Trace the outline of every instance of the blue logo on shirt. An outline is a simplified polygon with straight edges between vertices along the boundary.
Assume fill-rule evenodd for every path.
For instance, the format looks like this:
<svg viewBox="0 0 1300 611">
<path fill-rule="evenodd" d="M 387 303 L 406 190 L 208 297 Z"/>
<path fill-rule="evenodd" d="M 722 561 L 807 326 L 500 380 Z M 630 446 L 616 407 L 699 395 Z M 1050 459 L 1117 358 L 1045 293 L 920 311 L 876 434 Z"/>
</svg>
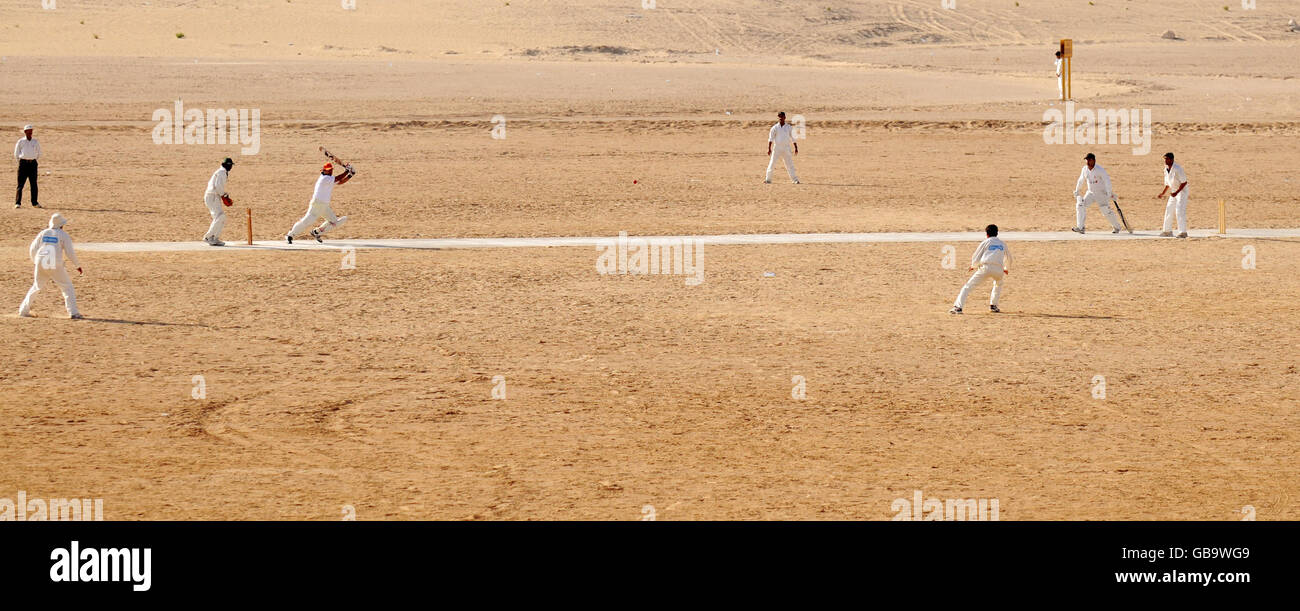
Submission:
<svg viewBox="0 0 1300 611">
<path fill-rule="evenodd" d="M 41 239 L 43 243 L 48 243 L 57 244 L 59 240 L 54 236 L 45 236 Z"/>
<path fill-rule="evenodd" d="M 998 250 L 1002 250 L 1004 249 L 1003 245 L 997 244 L 990 244 L 988 248 L 988 250 L 993 251 Z"/>
</svg>

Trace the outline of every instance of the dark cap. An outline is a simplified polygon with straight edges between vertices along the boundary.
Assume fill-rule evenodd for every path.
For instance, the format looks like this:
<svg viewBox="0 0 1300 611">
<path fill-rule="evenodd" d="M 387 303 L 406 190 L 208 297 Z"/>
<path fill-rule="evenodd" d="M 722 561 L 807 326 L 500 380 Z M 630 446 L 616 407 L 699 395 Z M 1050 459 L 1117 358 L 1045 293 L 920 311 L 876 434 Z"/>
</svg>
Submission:
<svg viewBox="0 0 1300 611">
<path fill-rule="evenodd" d="M 1172 152 L 1169 152 L 1165 153 L 1164 158 L 1169 159 L 1174 159 L 1174 155 Z"/>
<path fill-rule="evenodd" d="M 226 166 L 226 165 L 233 166 L 234 164 L 232 159 L 228 157 L 223 160 L 223 161 L 221 165 Z"/>
<path fill-rule="evenodd" d="M 778 111 L 778 116 L 782 117 L 786 116 L 786 113 L 784 111 L 780 111 L 779 113 Z"/>
<path fill-rule="evenodd" d="M 1095 155 L 1092 153 L 1088 153 L 1085 157 L 1086 160 L 1095 160 Z"/>
</svg>

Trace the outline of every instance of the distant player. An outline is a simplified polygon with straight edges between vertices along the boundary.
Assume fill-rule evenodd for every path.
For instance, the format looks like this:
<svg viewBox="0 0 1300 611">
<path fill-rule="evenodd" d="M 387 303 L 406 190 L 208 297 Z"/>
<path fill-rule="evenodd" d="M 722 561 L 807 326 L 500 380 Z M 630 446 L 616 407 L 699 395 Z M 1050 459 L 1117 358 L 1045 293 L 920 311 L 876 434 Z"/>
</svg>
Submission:
<svg viewBox="0 0 1300 611">
<path fill-rule="evenodd" d="M 15 208 L 21 208 L 22 193 L 25 181 L 30 184 L 31 206 L 37 208 L 43 207 L 38 203 L 38 188 L 39 158 L 41 154 L 41 149 L 39 141 L 32 137 L 33 125 L 24 125 L 23 132 L 25 136 L 17 141 L 14 152 L 14 157 L 18 164 L 18 178 Z"/>
<path fill-rule="evenodd" d="M 230 170 L 233 166 L 233 159 L 225 158 L 221 165 L 214 173 L 208 182 L 204 196 L 204 200 L 212 218 L 210 226 L 204 237 L 205 242 L 213 246 L 224 246 L 225 244 L 220 238 L 226 219 L 225 208 L 231 205 L 231 201 L 226 190 Z"/>
<path fill-rule="evenodd" d="M 1011 257 L 1005 243 L 998 237 L 998 226 L 991 224 L 986 227 L 986 239 L 982 241 L 972 256 L 970 268 L 974 273 L 962 288 L 949 314 L 963 314 L 963 308 L 970 292 L 987 278 L 993 281 L 990 303 L 990 312 L 1000 313 L 998 304 L 1005 277 L 1009 272 Z"/>
<path fill-rule="evenodd" d="M 32 300 L 37 293 L 46 288 L 52 282 L 61 289 L 67 310 L 71 319 L 83 319 L 77 308 L 74 288 L 64 265 L 65 256 L 76 268 L 80 276 L 82 269 L 73 249 L 72 242 L 68 234 L 62 229 L 67 221 L 62 215 L 56 213 L 51 217 L 48 228 L 39 233 L 29 247 L 29 255 L 35 266 L 34 283 L 28 292 L 19 309 L 19 316 L 29 317 Z"/>
<path fill-rule="evenodd" d="M 1166 237 L 1173 237 L 1172 226 L 1176 216 L 1179 231 L 1178 238 L 1188 238 L 1187 208 L 1188 200 L 1187 187 L 1188 181 L 1182 166 L 1174 162 L 1174 154 L 1170 152 L 1164 155 L 1165 168 L 1164 179 L 1164 189 L 1155 199 L 1160 199 L 1168 193 L 1168 197 L 1161 236 Z"/>
<path fill-rule="evenodd" d="M 1085 157 L 1085 164 L 1077 181 L 1074 191 L 1076 199 L 1076 226 L 1071 230 L 1081 234 L 1085 233 L 1087 205 L 1096 203 L 1103 215 L 1113 228 L 1113 233 L 1119 233 L 1122 226 L 1110 203 L 1116 199 L 1109 176 L 1105 169 L 1096 164 L 1094 153 L 1088 153 Z M 1086 188 L 1086 193 L 1080 197 L 1080 191 Z"/>
<path fill-rule="evenodd" d="M 1058 50 L 1055 54 L 1055 73 L 1058 84 L 1058 97 L 1064 99 L 1065 96 L 1064 91 L 1063 62 L 1062 53 Z"/>
<path fill-rule="evenodd" d="M 766 172 L 765 183 L 771 183 L 773 171 L 778 158 L 782 160 L 793 183 L 800 184 L 793 161 L 793 155 L 798 155 L 798 147 L 793 135 L 793 126 L 786 122 L 786 115 L 783 111 L 778 113 L 778 122 L 769 130 L 768 153 L 770 159 Z"/>
<path fill-rule="evenodd" d="M 333 187 L 347 183 L 355 173 L 350 165 L 345 166 L 345 171 L 336 178 L 333 174 L 333 163 L 326 163 L 321 170 L 320 176 L 315 183 L 314 192 L 307 213 L 293 227 L 286 237 L 287 243 L 292 244 L 294 236 L 300 235 L 319 219 L 324 221 L 319 227 L 310 231 L 310 235 L 315 238 L 317 242 L 323 242 L 322 237 L 325 233 L 342 225 L 347 221 L 348 216 L 336 217 L 330 206 Z"/>
</svg>

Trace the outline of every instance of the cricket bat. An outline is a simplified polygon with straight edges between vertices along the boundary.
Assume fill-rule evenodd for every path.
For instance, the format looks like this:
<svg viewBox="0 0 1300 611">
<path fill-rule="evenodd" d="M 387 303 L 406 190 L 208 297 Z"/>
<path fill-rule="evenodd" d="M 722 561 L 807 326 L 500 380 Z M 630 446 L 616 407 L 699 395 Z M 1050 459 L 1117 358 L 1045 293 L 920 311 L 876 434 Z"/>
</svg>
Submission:
<svg viewBox="0 0 1300 611">
<path fill-rule="evenodd" d="M 323 154 L 335 164 L 346 167 L 348 164 L 330 152 L 324 147 L 322 146 L 318 148 Z"/>
<path fill-rule="evenodd" d="M 1123 225 L 1126 230 L 1132 235 L 1133 231 L 1129 225 L 1122 210 L 1119 205 L 1117 199 L 1113 199 L 1112 201 L 1121 219 Z"/>
</svg>

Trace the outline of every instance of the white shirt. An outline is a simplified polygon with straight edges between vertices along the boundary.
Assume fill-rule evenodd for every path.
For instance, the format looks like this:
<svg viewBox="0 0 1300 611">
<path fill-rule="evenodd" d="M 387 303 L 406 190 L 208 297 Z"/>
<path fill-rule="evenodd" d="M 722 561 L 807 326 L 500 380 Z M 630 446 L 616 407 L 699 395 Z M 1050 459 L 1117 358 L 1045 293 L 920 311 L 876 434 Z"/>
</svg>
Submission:
<svg viewBox="0 0 1300 611">
<path fill-rule="evenodd" d="M 987 266 L 1008 269 L 1011 260 L 1011 256 L 1005 244 L 999 237 L 993 236 L 982 241 L 972 257 L 971 267 Z"/>
<path fill-rule="evenodd" d="M 1055 60 L 1055 72 L 1057 77 L 1062 77 L 1062 67 L 1063 61 L 1060 57 Z"/>
<path fill-rule="evenodd" d="M 223 166 L 214 172 L 207 185 L 205 194 L 212 194 L 221 195 L 226 194 L 226 186 L 228 179 L 228 172 Z"/>
<path fill-rule="evenodd" d="M 1164 173 L 1164 184 L 1169 187 L 1169 191 L 1170 197 L 1183 183 L 1187 182 L 1187 177 L 1182 167 L 1175 162 L 1171 167 L 1167 167 Z M 1188 187 L 1184 187 L 1178 196 L 1180 197 L 1187 193 Z"/>
<path fill-rule="evenodd" d="M 37 160 L 41 153 L 39 142 L 36 138 L 29 139 L 25 137 L 18 139 L 14 152 L 14 159 Z"/>
<path fill-rule="evenodd" d="M 329 203 L 332 195 L 332 190 L 335 184 L 335 176 L 322 174 L 316 182 L 312 199 L 317 202 L 324 203 Z"/>
<path fill-rule="evenodd" d="M 1100 165 L 1096 165 L 1090 170 L 1085 164 L 1076 183 L 1075 190 L 1076 196 L 1086 184 L 1086 191 L 1085 195 L 1094 193 L 1114 198 L 1111 182 L 1107 172 Z"/>
<path fill-rule="evenodd" d="M 74 252 L 70 236 L 63 229 L 47 228 L 39 233 L 29 247 L 29 253 L 32 260 L 37 266 L 44 266 L 48 269 L 63 269 L 65 256 L 72 262 L 75 267 L 81 267 Z"/>
<path fill-rule="evenodd" d="M 790 147 L 794 140 L 792 132 L 793 125 L 787 122 L 783 125 L 779 122 L 774 124 L 769 133 L 769 142 L 773 143 L 774 147 Z"/>
</svg>

